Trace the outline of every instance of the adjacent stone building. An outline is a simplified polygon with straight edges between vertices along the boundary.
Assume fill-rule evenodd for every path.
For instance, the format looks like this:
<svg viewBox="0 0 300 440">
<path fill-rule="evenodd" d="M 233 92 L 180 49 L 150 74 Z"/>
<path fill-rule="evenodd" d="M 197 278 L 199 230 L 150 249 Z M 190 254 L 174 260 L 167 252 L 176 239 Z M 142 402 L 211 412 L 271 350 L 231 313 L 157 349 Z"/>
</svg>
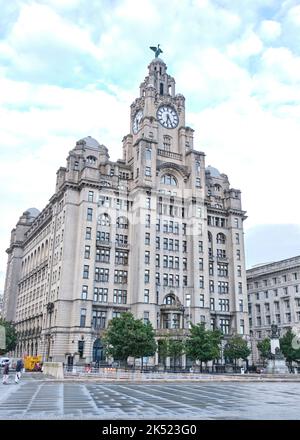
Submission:
<svg viewBox="0 0 300 440">
<path fill-rule="evenodd" d="M 260 357 L 257 348 L 257 342 L 271 335 L 271 323 L 277 323 L 281 337 L 287 329 L 300 327 L 300 255 L 292 258 L 253 267 L 247 271 L 248 306 L 249 314 L 250 334 L 252 342 L 253 362 L 256 363 L 260 361 Z"/>
<path fill-rule="evenodd" d="M 109 320 L 127 310 L 145 321 L 150 320 L 157 332 L 158 337 L 167 333 L 182 336 L 188 333 L 189 323 L 205 322 L 208 327 L 219 327 L 226 336 L 232 333 L 248 334 L 247 296 L 243 233 L 243 222 L 246 217 L 241 205 L 241 191 L 230 187 L 227 176 L 211 166 L 205 167 L 205 154 L 195 149 L 193 138 L 194 130 L 186 125 L 185 96 L 175 93 L 175 81 L 167 72 L 167 66 L 161 59 L 155 58 L 148 67 L 148 74 L 140 86 L 139 96 L 130 107 L 130 133 L 123 138 L 123 158 L 114 162 L 110 160 L 108 149 L 89 136 L 78 141 L 67 157 L 67 165 L 58 169 L 55 192 L 48 205 L 40 212 L 32 208 L 24 212 L 12 233 L 8 254 L 8 263 L 5 289 L 4 312 L 7 318 L 15 321 L 19 336 L 17 354 L 42 354 L 43 358 L 67 362 L 72 359 L 86 361 L 104 359 L 101 339 Z"/>
</svg>

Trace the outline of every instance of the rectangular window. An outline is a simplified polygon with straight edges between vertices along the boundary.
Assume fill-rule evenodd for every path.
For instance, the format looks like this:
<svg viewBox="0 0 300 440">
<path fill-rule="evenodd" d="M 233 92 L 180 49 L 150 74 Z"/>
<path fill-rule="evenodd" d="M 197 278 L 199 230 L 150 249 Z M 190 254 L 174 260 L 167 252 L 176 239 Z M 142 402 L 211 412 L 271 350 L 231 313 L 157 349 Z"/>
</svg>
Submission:
<svg viewBox="0 0 300 440">
<path fill-rule="evenodd" d="M 85 259 L 89 259 L 90 257 L 90 247 L 91 246 L 87 245 L 85 247 L 84 257 Z"/>
<path fill-rule="evenodd" d="M 188 286 L 188 282 L 187 275 L 184 275 L 183 278 L 183 286 L 186 287 Z"/>
<path fill-rule="evenodd" d="M 151 222 L 151 216 L 150 214 L 146 214 L 145 217 L 145 226 L 146 228 L 150 228 Z"/>
<path fill-rule="evenodd" d="M 213 276 L 214 274 L 214 267 L 213 262 L 209 262 L 209 275 Z M 203 262 L 203 259 L 202 260 Z"/>
<path fill-rule="evenodd" d="M 238 285 L 238 293 L 241 294 L 243 293 L 242 284 L 242 282 L 239 282 Z"/>
<path fill-rule="evenodd" d="M 169 239 L 165 238 L 163 240 L 163 248 L 164 250 L 168 250 L 168 240 Z"/>
<path fill-rule="evenodd" d="M 241 273 L 241 267 L 239 264 L 237 267 L 237 274 L 240 278 L 242 274 Z"/>
<path fill-rule="evenodd" d="M 175 261 L 174 265 L 175 269 L 179 269 L 179 257 L 175 256 L 174 263 Z"/>
<path fill-rule="evenodd" d="M 174 242 L 174 251 L 177 252 L 179 251 L 179 240 L 175 239 Z"/>
<path fill-rule="evenodd" d="M 94 290 L 94 302 L 105 303 L 107 303 L 108 295 L 108 289 L 106 288 L 99 288 L 95 287 Z"/>
<path fill-rule="evenodd" d="M 114 273 L 114 283 L 119 284 L 127 284 L 127 278 L 128 272 L 123 270 L 115 270 Z"/>
<path fill-rule="evenodd" d="M 144 275 L 144 281 L 145 283 L 149 283 L 150 281 L 150 270 L 146 269 Z"/>
<path fill-rule="evenodd" d="M 144 289 L 144 303 L 149 303 L 149 289 Z"/>
<path fill-rule="evenodd" d="M 102 282 L 108 282 L 109 280 L 109 269 L 101 268 L 96 267 L 95 270 L 95 281 Z"/>
<path fill-rule="evenodd" d="M 88 265 L 84 265 L 83 274 L 83 278 L 88 279 L 89 277 L 89 267 Z"/>
<path fill-rule="evenodd" d="M 220 329 L 224 335 L 228 335 L 229 333 L 229 319 L 220 319 Z"/>
<path fill-rule="evenodd" d="M 180 283 L 180 280 L 179 275 L 176 274 L 175 277 L 175 287 L 179 287 Z"/>
<path fill-rule="evenodd" d="M 97 248 L 96 251 L 96 262 L 102 262 L 109 263 L 110 261 L 110 249 L 104 248 Z"/>
<path fill-rule="evenodd" d="M 210 298 L 210 310 L 213 311 L 215 310 L 215 299 L 214 298 Z"/>
<path fill-rule="evenodd" d="M 146 199 L 146 205 L 145 203 L 146 209 L 150 209 L 151 207 L 151 199 L 152 198 L 148 197 Z"/>
<path fill-rule="evenodd" d="M 204 288 L 204 277 L 203 276 L 199 276 L 199 286 L 200 288 Z"/>
<path fill-rule="evenodd" d="M 201 179 L 197 177 L 196 180 L 196 187 L 201 187 Z"/>
<path fill-rule="evenodd" d="M 229 291 L 229 283 L 227 282 L 218 282 L 218 293 L 228 293 Z"/>
<path fill-rule="evenodd" d="M 145 236 L 145 245 L 150 245 L 150 233 L 147 233 L 146 231 Z"/>
<path fill-rule="evenodd" d="M 83 285 L 82 287 L 81 298 L 82 300 L 86 300 L 88 295 L 88 287 L 87 285 Z"/>
<path fill-rule="evenodd" d="M 85 238 L 86 240 L 90 240 L 91 238 L 91 234 L 92 228 L 90 227 L 86 227 L 86 233 Z"/>
<path fill-rule="evenodd" d="M 93 209 L 91 208 L 87 208 L 87 221 L 92 221 L 93 213 Z"/>
<path fill-rule="evenodd" d="M 188 242 L 184 241 L 182 243 L 182 250 L 184 253 L 187 252 L 187 243 Z"/>
<path fill-rule="evenodd" d="M 244 334 L 245 332 L 245 327 L 244 320 L 240 320 L 240 334 Z"/>
<path fill-rule="evenodd" d="M 156 250 L 159 250 L 160 248 L 160 237 L 156 237 Z M 149 245 L 150 243 L 150 238 L 149 240 Z"/>
<path fill-rule="evenodd" d="M 93 191 L 89 191 L 88 194 L 88 200 L 89 202 L 93 202 L 94 194 L 94 192 Z"/>
<path fill-rule="evenodd" d="M 160 230 L 160 219 L 157 219 L 156 226 L 156 231 L 159 232 Z"/>
<path fill-rule="evenodd" d="M 127 291 L 125 290 L 114 289 L 113 298 L 113 302 L 116 304 L 127 304 Z"/>
<path fill-rule="evenodd" d="M 200 269 L 202 272 L 203 268 L 203 258 L 199 258 L 198 263 L 199 267 L 199 271 Z"/>
<path fill-rule="evenodd" d="M 115 264 L 122 265 L 127 265 L 128 263 L 128 252 L 126 251 L 120 251 L 116 250 L 115 255 Z"/>
<path fill-rule="evenodd" d="M 85 308 L 81 308 L 80 313 L 80 327 L 85 327 L 86 323 L 86 310 Z"/>
<path fill-rule="evenodd" d="M 236 218 L 234 220 L 234 227 L 237 228 L 239 227 L 239 220 L 240 219 Z"/>
<path fill-rule="evenodd" d="M 107 312 L 105 311 L 97 310 L 93 310 L 92 315 L 92 326 L 94 329 L 98 329 L 105 328 L 106 326 L 106 320 Z"/>
<path fill-rule="evenodd" d="M 202 253 L 203 251 L 203 241 L 199 241 L 198 243 L 198 247 L 199 253 Z"/>
<path fill-rule="evenodd" d="M 214 293 L 214 281 L 213 280 L 209 280 L 209 291 L 210 293 Z"/>
<path fill-rule="evenodd" d="M 203 308 L 204 306 L 204 294 L 200 294 L 200 296 L 199 307 Z"/>
<path fill-rule="evenodd" d="M 151 176 L 151 167 L 147 166 L 145 168 L 145 176 Z"/>
<path fill-rule="evenodd" d="M 243 312 L 243 301 L 241 298 L 239 301 L 239 311 L 242 312 Z"/>
<path fill-rule="evenodd" d="M 158 254 L 156 254 L 156 267 L 160 267 L 160 255 Z"/>
<path fill-rule="evenodd" d="M 150 322 L 149 317 L 149 312 L 145 311 L 144 312 L 144 317 L 143 321 L 145 325 L 149 323 Z"/>
<path fill-rule="evenodd" d="M 222 263 L 218 263 L 217 268 L 218 272 L 218 276 L 223 277 L 227 277 L 228 275 L 228 264 Z"/>
<path fill-rule="evenodd" d="M 240 237 L 238 232 L 237 234 L 236 232 L 235 237 L 236 244 L 240 244 Z"/>
<path fill-rule="evenodd" d="M 145 264 L 150 264 L 150 251 L 145 251 L 145 255 L 144 258 Z"/>
<path fill-rule="evenodd" d="M 156 285 L 160 285 L 160 273 L 158 272 L 156 272 Z"/>
<path fill-rule="evenodd" d="M 164 286 L 168 286 L 168 274 L 164 273 L 163 276 L 163 284 Z"/>
<path fill-rule="evenodd" d="M 237 249 L 236 252 L 237 260 L 240 261 L 241 259 L 241 254 L 239 249 Z"/>
</svg>

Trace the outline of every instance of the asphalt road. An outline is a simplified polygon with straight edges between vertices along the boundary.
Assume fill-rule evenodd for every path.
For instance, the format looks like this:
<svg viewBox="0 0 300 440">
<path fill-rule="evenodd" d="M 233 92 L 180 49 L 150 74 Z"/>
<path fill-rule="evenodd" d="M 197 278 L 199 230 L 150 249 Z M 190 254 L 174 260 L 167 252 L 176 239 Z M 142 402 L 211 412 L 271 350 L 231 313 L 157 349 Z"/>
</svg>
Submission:
<svg viewBox="0 0 300 440">
<path fill-rule="evenodd" d="M 149 419 L 166 420 L 187 419 L 210 420 L 258 420 L 263 419 L 300 420 L 300 383 L 235 383 L 231 382 L 217 383 L 154 383 L 140 384 L 85 382 L 59 382 L 45 379 L 40 375 L 26 375 L 22 377 L 20 384 L 16 384 L 12 381 L 7 385 L 0 384 L 0 419 L 36 419 L 112 419 L 116 420 L 133 419 Z"/>
</svg>

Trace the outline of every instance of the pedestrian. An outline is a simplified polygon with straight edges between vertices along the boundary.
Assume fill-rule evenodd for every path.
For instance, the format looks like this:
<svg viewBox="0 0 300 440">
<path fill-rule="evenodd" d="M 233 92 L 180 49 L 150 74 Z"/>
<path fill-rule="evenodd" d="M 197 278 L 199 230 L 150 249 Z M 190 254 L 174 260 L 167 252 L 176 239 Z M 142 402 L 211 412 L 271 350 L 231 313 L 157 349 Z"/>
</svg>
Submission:
<svg viewBox="0 0 300 440">
<path fill-rule="evenodd" d="M 9 362 L 8 362 L 6 363 L 5 364 L 3 370 L 3 384 L 8 384 L 9 376 Z"/>
<path fill-rule="evenodd" d="M 24 365 L 23 366 L 23 362 L 20 358 L 17 362 L 16 366 L 15 383 L 19 383 L 19 381 L 21 377 L 21 373 L 23 369 Z"/>
</svg>

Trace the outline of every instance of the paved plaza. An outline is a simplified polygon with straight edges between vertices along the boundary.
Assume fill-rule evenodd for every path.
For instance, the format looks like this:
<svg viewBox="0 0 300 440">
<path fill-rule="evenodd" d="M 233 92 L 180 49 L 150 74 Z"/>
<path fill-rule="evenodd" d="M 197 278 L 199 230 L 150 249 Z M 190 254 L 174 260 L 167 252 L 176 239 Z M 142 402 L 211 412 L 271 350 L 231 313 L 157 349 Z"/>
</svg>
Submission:
<svg viewBox="0 0 300 440">
<path fill-rule="evenodd" d="M 151 383 L 143 384 L 111 383 L 64 381 L 55 381 L 46 379 L 41 375 L 31 375 L 25 374 L 20 384 L 15 384 L 12 380 L 9 385 L 1 385 L 0 399 L 0 419 L 126 419 L 194 419 L 205 420 L 228 419 L 233 420 L 250 419 L 289 419 L 300 420 L 300 383 L 271 382 L 267 383 L 235 383 L 231 382 L 197 383 L 193 382 L 181 383 Z"/>
</svg>

